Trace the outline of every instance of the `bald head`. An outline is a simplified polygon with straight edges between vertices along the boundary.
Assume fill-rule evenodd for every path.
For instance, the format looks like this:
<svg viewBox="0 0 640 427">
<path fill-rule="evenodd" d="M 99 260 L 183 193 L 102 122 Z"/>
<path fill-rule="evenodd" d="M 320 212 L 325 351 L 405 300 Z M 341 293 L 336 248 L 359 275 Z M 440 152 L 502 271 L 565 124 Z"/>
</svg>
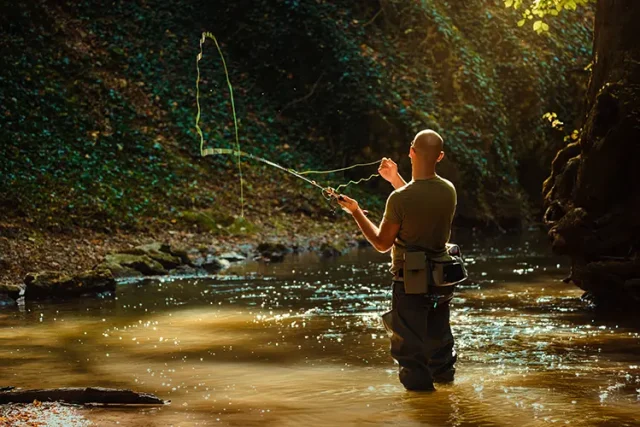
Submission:
<svg viewBox="0 0 640 427">
<path fill-rule="evenodd" d="M 419 160 L 431 164 L 435 164 L 439 159 L 443 150 L 443 140 L 439 134 L 432 130 L 424 130 L 417 133 L 412 143 L 412 146 L 416 156 Z"/>
</svg>

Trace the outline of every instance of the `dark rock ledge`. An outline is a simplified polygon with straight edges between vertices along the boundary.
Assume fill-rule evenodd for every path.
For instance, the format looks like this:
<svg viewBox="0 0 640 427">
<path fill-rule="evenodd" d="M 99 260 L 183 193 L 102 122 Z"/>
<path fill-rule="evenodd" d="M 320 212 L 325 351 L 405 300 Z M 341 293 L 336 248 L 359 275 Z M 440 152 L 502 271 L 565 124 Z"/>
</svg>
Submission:
<svg viewBox="0 0 640 427">
<path fill-rule="evenodd" d="M 117 281 L 137 280 L 145 277 L 169 275 L 176 276 L 214 274 L 228 267 L 233 263 L 241 262 L 250 258 L 266 262 L 281 262 L 287 253 L 296 252 L 298 248 L 290 248 L 279 242 L 264 242 L 255 247 L 251 245 L 242 245 L 238 251 L 228 251 L 221 253 L 213 246 L 205 246 L 194 248 L 178 248 L 159 242 L 155 242 L 119 252 L 106 255 L 103 261 L 91 269 L 75 275 L 57 271 L 44 271 L 27 274 L 22 284 L 0 284 L 0 307 L 15 305 L 19 299 L 24 298 L 29 300 L 58 299 L 115 294 Z M 339 245 L 323 242 L 318 248 L 308 248 L 317 251 L 324 257 L 339 256 L 347 250 L 348 246 L 344 244 Z"/>
</svg>

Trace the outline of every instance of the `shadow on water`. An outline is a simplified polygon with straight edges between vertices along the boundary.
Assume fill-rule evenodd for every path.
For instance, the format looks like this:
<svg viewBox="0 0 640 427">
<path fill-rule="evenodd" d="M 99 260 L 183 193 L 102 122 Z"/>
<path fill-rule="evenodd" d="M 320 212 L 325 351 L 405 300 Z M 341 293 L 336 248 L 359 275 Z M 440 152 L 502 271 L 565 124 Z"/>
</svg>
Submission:
<svg viewBox="0 0 640 427">
<path fill-rule="evenodd" d="M 568 272 L 562 260 L 551 257 L 535 234 L 494 238 L 458 235 L 469 265 L 471 279 L 459 288 L 452 303 L 452 323 L 460 360 L 455 384 L 439 386 L 437 393 L 406 393 L 396 379 L 396 369 L 388 353 L 388 339 L 379 321 L 379 314 L 388 309 L 390 292 L 387 256 L 368 250 L 356 250 L 338 259 L 326 260 L 309 253 L 290 257 L 283 263 L 271 265 L 252 263 L 233 267 L 227 276 L 204 278 L 165 278 L 120 286 L 115 299 L 29 304 L 24 311 L 2 311 L 0 315 L 0 384 L 31 388 L 94 385 L 131 388 L 151 392 L 172 401 L 171 406 L 150 409 L 130 408 L 93 409 L 85 413 L 101 425 L 303 425 L 378 425 L 535 426 L 552 424 L 591 425 L 635 425 L 640 383 L 638 324 L 590 311 L 579 298 L 582 291 L 559 280 Z"/>
</svg>

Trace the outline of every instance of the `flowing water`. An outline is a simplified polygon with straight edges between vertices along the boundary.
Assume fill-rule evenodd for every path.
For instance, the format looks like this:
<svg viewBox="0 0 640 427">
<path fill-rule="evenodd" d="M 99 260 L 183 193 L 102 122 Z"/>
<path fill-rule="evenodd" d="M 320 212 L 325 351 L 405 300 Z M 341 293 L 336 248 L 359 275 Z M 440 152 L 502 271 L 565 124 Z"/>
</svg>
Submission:
<svg viewBox="0 0 640 427">
<path fill-rule="evenodd" d="M 388 339 L 378 317 L 391 305 L 387 256 L 364 248 L 332 260 L 322 260 L 311 254 L 292 256 L 283 263 L 271 265 L 251 263 L 231 268 L 234 275 L 205 278 L 161 279 L 119 285 L 117 298 L 28 305 L 21 310 L 0 311 L 0 384 L 29 388 L 75 386 L 121 387 L 150 392 L 173 402 L 162 408 L 93 408 L 82 412 L 99 426 L 272 425 L 276 426 L 321 425 L 544 426 L 549 425 L 600 426 L 640 425 L 640 326 L 621 318 L 603 317 L 587 309 L 579 299 L 581 290 L 558 281 L 568 272 L 565 262 L 553 257 L 531 236 L 485 238 L 459 237 L 471 276 L 452 302 L 452 322 L 459 358 L 456 380 L 432 393 L 405 392 L 397 380 L 396 368 L 388 353 Z"/>
</svg>

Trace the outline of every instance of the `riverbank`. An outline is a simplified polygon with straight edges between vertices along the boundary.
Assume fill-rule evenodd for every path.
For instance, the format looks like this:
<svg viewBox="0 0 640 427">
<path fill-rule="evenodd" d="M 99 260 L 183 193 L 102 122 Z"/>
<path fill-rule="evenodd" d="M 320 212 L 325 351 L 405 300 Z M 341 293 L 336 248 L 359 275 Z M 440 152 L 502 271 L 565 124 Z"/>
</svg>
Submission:
<svg viewBox="0 0 640 427">
<path fill-rule="evenodd" d="M 33 228 L 23 222 L 0 222 L 0 289 L 21 286 L 29 273 L 53 272 L 74 277 L 103 264 L 110 254 L 129 252 L 140 246 L 159 243 L 184 252 L 198 251 L 207 256 L 213 257 L 227 253 L 235 253 L 241 255 L 234 260 L 249 259 L 261 259 L 268 262 L 277 261 L 286 253 L 294 252 L 317 251 L 327 256 L 335 256 L 363 241 L 359 230 L 342 213 L 338 212 L 331 218 L 315 219 L 305 216 L 284 216 L 280 218 L 269 217 L 270 224 L 253 218 L 251 222 L 237 220 L 231 231 L 202 231 L 197 227 L 187 227 L 182 224 L 176 224 L 172 227 L 153 225 L 143 231 L 123 231 L 108 233 L 82 228 L 71 229 L 63 233 Z"/>
</svg>

